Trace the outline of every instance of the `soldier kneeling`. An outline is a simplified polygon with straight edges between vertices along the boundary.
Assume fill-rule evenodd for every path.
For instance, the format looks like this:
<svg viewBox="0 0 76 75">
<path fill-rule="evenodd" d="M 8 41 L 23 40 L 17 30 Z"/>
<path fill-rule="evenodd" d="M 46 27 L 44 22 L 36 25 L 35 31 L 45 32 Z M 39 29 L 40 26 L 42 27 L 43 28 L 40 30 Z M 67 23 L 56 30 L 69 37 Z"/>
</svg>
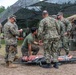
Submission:
<svg viewBox="0 0 76 75">
<path fill-rule="evenodd" d="M 38 45 L 40 45 L 40 43 L 35 41 L 35 36 L 37 33 L 37 28 L 36 27 L 32 27 L 31 29 L 31 33 L 25 38 L 21 48 L 22 56 L 26 56 L 35 55 L 38 53 L 39 49 Z"/>
</svg>

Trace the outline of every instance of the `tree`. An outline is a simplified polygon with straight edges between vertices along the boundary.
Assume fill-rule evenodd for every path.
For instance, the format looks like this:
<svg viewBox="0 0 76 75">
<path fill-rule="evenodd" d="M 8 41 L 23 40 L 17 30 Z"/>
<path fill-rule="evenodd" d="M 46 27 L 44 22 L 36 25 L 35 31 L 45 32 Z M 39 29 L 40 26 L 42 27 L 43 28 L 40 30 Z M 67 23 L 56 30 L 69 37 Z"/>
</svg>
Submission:
<svg viewBox="0 0 76 75">
<path fill-rule="evenodd" d="M 68 1 L 68 4 L 72 4 L 71 1 Z"/>
<path fill-rule="evenodd" d="M 5 7 L 4 6 L 0 6 L 0 13 L 4 11 L 5 9 Z"/>
</svg>

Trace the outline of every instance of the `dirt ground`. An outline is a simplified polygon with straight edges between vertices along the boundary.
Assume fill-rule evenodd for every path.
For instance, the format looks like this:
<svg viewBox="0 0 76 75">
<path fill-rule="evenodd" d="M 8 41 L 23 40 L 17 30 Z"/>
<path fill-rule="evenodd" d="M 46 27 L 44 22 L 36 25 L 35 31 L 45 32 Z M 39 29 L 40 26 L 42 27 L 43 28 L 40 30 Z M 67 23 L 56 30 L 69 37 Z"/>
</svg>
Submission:
<svg viewBox="0 0 76 75">
<path fill-rule="evenodd" d="M 42 68 L 37 65 L 35 66 L 36 65 L 32 66 L 34 65 L 29 66 L 25 65 L 17 64 L 18 66 L 18 68 L 7 68 L 4 64 L 3 66 L 4 60 L 5 51 L 3 50 L 5 49 L 4 46 L 5 48 L 4 44 L 0 50 L 0 75 L 76 75 L 76 64 L 66 64 L 59 66 L 59 69 L 52 68 L 48 69 L 46 69 Z M 70 55 L 71 54 L 75 56 L 76 56 L 76 51 L 70 51 Z M 19 45 L 18 48 L 18 52 L 19 52 L 18 56 L 21 56 L 20 47 Z M 39 53 L 43 53 L 43 51 L 41 48 Z"/>
</svg>

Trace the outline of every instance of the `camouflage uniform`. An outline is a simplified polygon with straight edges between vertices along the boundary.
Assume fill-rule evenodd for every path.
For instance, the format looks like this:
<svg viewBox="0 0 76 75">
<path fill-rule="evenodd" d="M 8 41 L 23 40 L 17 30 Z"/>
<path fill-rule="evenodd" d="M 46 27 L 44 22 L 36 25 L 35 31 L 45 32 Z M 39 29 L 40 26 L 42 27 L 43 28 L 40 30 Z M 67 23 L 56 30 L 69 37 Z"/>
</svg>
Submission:
<svg viewBox="0 0 76 75">
<path fill-rule="evenodd" d="M 17 40 L 16 36 L 20 35 L 19 34 L 18 28 L 15 22 L 14 24 L 9 21 L 4 25 L 4 35 L 6 47 L 5 50 L 6 48 L 6 54 L 5 59 L 6 63 L 8 61 L 13 62 L 14 59 L 17 53 Z"/>
<path fill-rule="evenodd" d="M 0 49 L 1 47 L 1 37 L 2 25 L 0 23 Z"/>
<path fill-rule="evenodd" d="M 59 44 L 58 55 L 60 55 L 60 52 L 62 48 L 62 41 L 63 35 L 65 31 L 65 28 L 63 22 L 62 22 L 59 20 L 57 20 L 58 25 L 57 23 L 59 30 L 58 31 L 60 32 L 58 32 L 60 36 Z"/>
<path fill-rule="evenodd" d="M 58 62 L 58 56 L 57 52 L 58 48 L 58 44 L 59 36 L 57 30 L 58 26 L 55 19 L 54 19 L 50 17 L 48 17 L 44 18 L 44 19 L 40 21 L 38 32 L 39 39 L 43 40 L 44 46 L 44 55 L 46 59 L 47 64 L 48 63 L 52 63 L 51 62 L 50 58 L 53 57 L 54 61 L 54 62 Z"/>
<path fill-rule="evenodd" d="M 71 33 L 71 37 L 73 40 L 74 38 L 76 42 L 76 24 L 74 24 L 72 26 Z"/>
<path fill-rule="evenodd" d="M 62 38 L 62 42 L 64 50 L 65 50 L 66 54 L 69 54 L 69 32 L 71 30 L 72 26 L 70 22 L 71 21 L 66 20 L 68 19 L 62 19 L 64 20 L 60 20 L 63 22 L 65 30 L 66 33 L 67 31 L 68 34 L 63 36 Z"/>
<path fill-rule="evenodd" d="M 73 22 L 71 32 L 70 45 L 70 50 L 76 50 L 76 20 L 74 21 Z"/>
</svg>

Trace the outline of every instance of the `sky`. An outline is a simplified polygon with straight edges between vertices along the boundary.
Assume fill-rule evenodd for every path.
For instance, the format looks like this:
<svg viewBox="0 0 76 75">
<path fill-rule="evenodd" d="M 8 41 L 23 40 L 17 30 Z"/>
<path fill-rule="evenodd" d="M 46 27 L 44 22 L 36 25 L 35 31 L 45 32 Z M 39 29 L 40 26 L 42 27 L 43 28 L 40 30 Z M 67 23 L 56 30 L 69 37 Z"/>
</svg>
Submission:
<svg viewBox="0 0 76 75">
<path fill-rule="evenodd" d="M 70 1 L 71 1 L 73 4 L 76 0 L 48 0 L 54 3 L 60 3 L 58 4 L 62 3 Z"/>
<path fill-rule="evenodd" d="M 11 5 L 15 3 L 15 2 L 19 0 L 0 0 L 0 6 L 5 6 L 5 8 L 6 8 Z"/>
<path fill-rule="evenodd" d="M 5 8 L 6 8 L 11 5 L 12 5 L 17 1 L 19 0 L 0 0 L 0 6 L 5 6 Z M 48 0 L 51 1 L 54 3 L 57 3 L 55 2 L 60 3 L 69 1 L 73 1 L 72 2 L 76 0 Z"/>
</svg>

